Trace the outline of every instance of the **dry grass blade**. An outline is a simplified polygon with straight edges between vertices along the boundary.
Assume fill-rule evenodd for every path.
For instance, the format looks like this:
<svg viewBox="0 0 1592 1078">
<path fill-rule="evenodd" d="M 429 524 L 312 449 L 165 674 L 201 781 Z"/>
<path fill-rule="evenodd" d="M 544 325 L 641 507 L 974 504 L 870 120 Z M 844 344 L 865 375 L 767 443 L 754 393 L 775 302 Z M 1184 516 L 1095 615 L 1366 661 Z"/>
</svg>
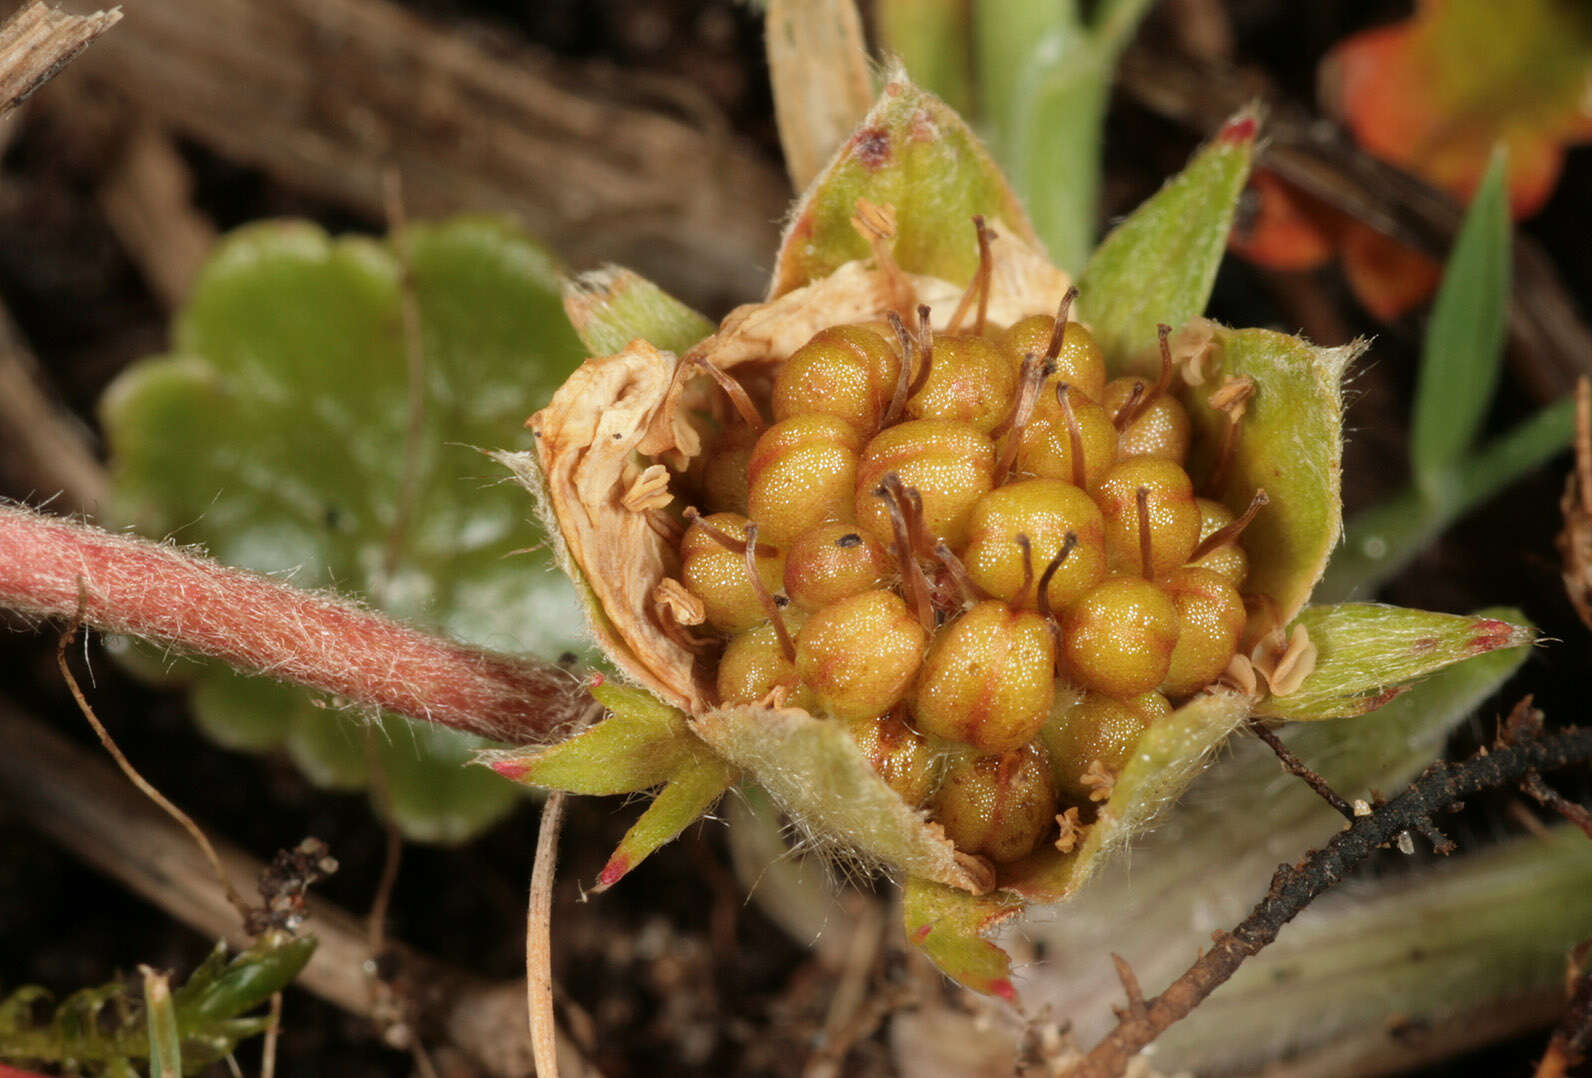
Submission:
<svg viewBox="0 0 1592 1078">
<path fill-rule="evenodd" d="M 58 72 L 89 44 L 121 19 L 120 8 L 81 16 L 67 14 L 50 8 L 41 0 L 36 0 L 18 12 L 0 28 L 0 116 L 24 100 Z"/>
<path fill-rule="evenodd" d="M 558 1078 L 559 1070 L 551 959 L 551 935 L 550 928 L 553 884 L 556 870 L 557 843 L 567 794 L 555 790 L 544 803 L 532 873 L 527 921 L 526 950 L 526 979 L 528 1012 L 536 1074 L 541 1078 Z"/>
<path fill-rule="evenodd" d="M 789 175 L 796 190 L 804 190 L 867 113 L 874 99 L 860 17 L 853 0 L 770 0 L 766 14 L 767 51 L 780 136 Z"/>
</svg>

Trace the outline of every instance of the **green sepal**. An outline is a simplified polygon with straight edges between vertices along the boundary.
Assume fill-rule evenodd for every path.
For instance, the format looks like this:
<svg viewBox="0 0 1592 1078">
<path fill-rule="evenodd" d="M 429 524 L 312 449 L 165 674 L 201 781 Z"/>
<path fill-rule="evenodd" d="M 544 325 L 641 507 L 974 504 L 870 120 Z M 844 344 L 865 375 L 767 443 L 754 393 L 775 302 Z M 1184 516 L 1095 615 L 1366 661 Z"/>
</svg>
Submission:
<svg viewBox="0 0 1592 1078">
<path fill-rule="evenodd" d="M 1257 716 L 1302 721 L 1361 715 L 1388 703 L 1413 681 L 1453 663 L 1502 649 L 1523 647 L 1535 641 L 1536 635 L 1530 628 L 1493 618 L 1436 613 L 1367 603 L 1350 603 L 1306 608 L 1293 624 L 1304 626 L 1318 651 L 1314 670 L 1293 693 L 1264 698 L 1254 709 Z"/>
<path fill-rule="evenodd" d="M 1241 515 L 1257 489 L 1265 488 L 1269 501 L 1246 530 L 1242 543 L 1250 558 L 1244 593 L 1268 596 L 1281 619 L 1292 618 L 1306 602 L 1328 563 L 1342 530 L 1341 503 L 1342 421 L 1341 384 L 1347 367 L 1364 348 L 1359 342 L 1329 350 L 1281 333 L 1259 329 L 1215 329 L 1213 360 L 1206 365 L 1203 384 L 1191 387 L 1182 395 L 1195 429 L 1196 452 L 1189 468 L 1197 487 Z M 1251 378 L 1255 387 L 1241 420 L 1235 455 L 1223 490 L 1207 491 L 1204 477 L 1211 476 L 1229 419 L 1209 406 L 1208 396 L 1229 378 Z"/>
<path fill-rule="evenodd" d="M 983 888 L 939 828 L 910 806 L 876 774 L 841 723 L 812 716 L 803 710 L 745 706 L 718 708 L 694 719 L 694 733 L 765 789 L 798 828 L 898 872 L 971 891 Z"/>
<path fill-rule="evenodd" d="M 1090 258 L 1078 283 L 1079 316 L 1091 326 L 1113 372 L 1122 372 L 1141 353 L 1154 358 L 1159 323 L 1177 327 L 1203 312 L 1224 254 L 1238 200 L 1250 172 L 1258 126 L 1256 112 L 1248 107 L 1231 118 L 1214 139 L 1199 151 L 1184 169 L 1112 230 Z"/>
<path fill-rule="evenodd" d="M 609 684 L 591 688 L 592 695 L 610 711 L 607 717 L 570 738 L 544 749 L 488 751 L 477 758 L 507 779 L 527 785 L 587 795 L 611 795 L 638 792 L 666 782 L 700 743 L 690 732 L 684 713 L 642 690 Z"/>
<path fill-rule="evenodd" d="M 978 265 L 978 249 L 971 217 L 982 214 L 1035 248 L 1039 246 L 1025 212 L 996 163 L 962 119 L 949 107 L 896 72 L 861 125 L 798 202 L 780 246 L 769 294 L 770 300 L 826 276 L 845 263 L 871 257 L 871 249 L 852 224 L 859 197 L 895 208 L 898 231 L 894 244 L 894 258 L 905 271 L 960 282 L 970 279 Z"/>
<path fill-rule="evenodd" d="M 627 832 L 601 872 L 595 890 L 600 892 L 614 885 L 653 852 L 674 839 L 687 827 L 709 811 L 737 779 L 736 771 L 728 762 L 705 753 L 691 758 L 674 774 L 637 821 Z"/>
<path fill-rule="evenodd" d="M 581 275 L 564 283 L 563 307 L 582 343 L 594 357 L 615 354 L 635 339 L 645 339 L 660 350 L 682 353 L 714 331 L 713 323 L 642 276 L 624 268 L 610 266 Z"/>
<path fill-rule="evenodd" d="M 482 646 L 547 654 L 587 648 L 576 599 L 543 550 L 525 554 L 524 502 L 515 490 L 496 484 L 474 445 L 531 444 L 521 424 L 586 353 L 561 311 L 562 268 L 546 250 L 506 221 L 477 217 L 411 225 L 402 240 L 334 239 L 308 222 L 269 222 L 242 228 L 222 240 L 174 322 L 174 354 L 134 363 L 105 393 L 101 411 L 112 450 L 113 495 L 107 521 L 131 524 L 145 534 L 204 544 L 222 561 L 259 571 L 290 573 L 293 585 L 359 594 L 389 614 Z M 342 716 L 302 690 L 263 688 L 218 664 L 205 664 L 193 674 L 200 723 L 230 745 L 255 751 L 285 746 L 313 778 L 339 786 L 364 785 L 368 763 L 362 720 Z M 430 778 L 393 783 L 392 811 L 409 837 L 441 842 L 465 839 L 509 810 L 514 792 L 492 774 L 456 767 L 481 742 L 448 732 L 459 751 L 446 760 L 421 760 L 416 743 L 435 740 L 389 719 L 373 753 L 389 773 L 430 771 Z M 419 317 L 423 404 L 410 474 L 410 360 L 404 337 L 406 257 Z"/>
<path fill-rule="evenodd" d="M 1023 900 L 1005 891 L 975 897 L 965 891 L 912 876 L 902 885 L 902 911 L 906 936 L 944 975 L 974 991 L 1016 1002 L 1016 994 L 1010 978 L 1011 958 L 1004 950 L 983 937 L 1002 922 L 1022 912 Z"/>
<path fill-rule="evenodd" d="M 1211 755 L 1248 715 L 1248 699 L 1235 694 L 1220 692 L 1199 696 L 1149 728 L 1117 779 L 1111 795 L 1077 847 L 1068 853 L 1046 846 L 1015 863 L 998 867 L 998 890 L 983 897 L 913 878 L 905 889 L 908 939 L 925 951 L 937 967 L 963 985 L 977 991 L 1013 998 L 1008 973 L 1009 957 L 981 936 L 1031 903 L 1052 903 L 1071 898 L 1116 852 L 1144 830 L 1202 773 Z"/>
<path fill-rule="evenodd" d="M 1034 902 L 1056 902 L 1073 896 L 1109 858 L 1144 830 L 1191 785 L 1208 764 L 1210 756 L 1249 715 L 1249 700 L 1237 694 L 1219 691 L 1199 696 L 1150 726 L 1116 780 L 1109 798 L 1099 809 L 1096 822 L 1088 827 L 1079 846 L 1069 854 L 1045 847 L 1017 863 L 1001 867 L 998 884 Z"/>
</svg>

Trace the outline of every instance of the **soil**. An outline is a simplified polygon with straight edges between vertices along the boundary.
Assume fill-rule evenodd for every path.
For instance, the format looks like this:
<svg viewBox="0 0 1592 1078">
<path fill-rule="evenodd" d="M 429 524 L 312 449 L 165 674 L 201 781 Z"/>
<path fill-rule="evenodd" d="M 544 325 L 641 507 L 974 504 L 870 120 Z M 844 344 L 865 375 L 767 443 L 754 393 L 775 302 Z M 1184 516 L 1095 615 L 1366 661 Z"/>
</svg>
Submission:
<svg viewBox="0 0 1592 1078">
<path fill-rule="evenodd" d="M 567 995 L 561 1013 L 592 1060 L 608 1075 L 803 1074 L 823 1027 L 839 974 L 771 922 L 736 882 L 720 823 L 697 826 L 610 892 L 583 902 L 579 882 L 590 881 L 640 808 L 616 800 L 571 800 L 554 918 L 556 974 Z M 122 367 L 164 346 L 167 313 L 95 195 L 111 162 L 106 133 L 88 113 L 80 127 L 59 107 L 25 112 L 0 159 L 0 298 L 38 358 L 48 387 L 92 432 L 97 396 Z M 342 867 L 320 892 L 355 912 L 368 908 L 381 872 L 385 835 L 362 797 L 317 791 L 284 760 L 221 752 L 195 732 L 180 694 L 148 688 L 100 657 L 91 694 L 104 721 L 147 777 L 215 831 L 263 858 L 309 834 L 326 840 Z M 423 0 L 408 7 L 463 34 L 690 85 L 704 93 L 747 152 L 777 167 L 778 151 L 755 11 L 727 0 Z M 1448 611 L 1504 603 L 1523 607 L 1549 638 L 1503 697 L 1486 705 L 1450 748 L 1462 754 L 1493 733 L 1493 718 L 1529 690 L 1554 722 L 1578 716 L 1590 638 L 1565 600 L 1554 543 L 1566 456 L 1457 524 L 1382 594 L 1388 602 Z M 39 983 L 59 993 L 105 981 L 139 965 L 189 970 L 212 945 L 32 831 L 0 790 L 0 988 Z M 1373 358 L 1356 377 L 1347 464 L 1349 513 L 1399 486 L 1421 320 L 1380 325 L 1358 308 L 1334 268 L 1285 280 L 1231 258 L 1221 272 L 1210 314 L 1226 323 L 1297 328 L 1312 309 L 1337 336 L 1375 335 Z M 537 806 L 531 800 L 480 840 L 460 849 L 406 849 L 388 931 L 418 949 L 496 979 L 522 976 L 525 890 L 535 838 Z M 1346 33 L 1407 14 L 1409 5 L 1379 0 L 1334 0 L 1307 5 L 1226 0 L 1237 63 L 1262 73 L 1284 98 L 1310 105 L 1315 64 Z M 199 214 L 221 230 L 264 216 L 304 215 L 340 230 L 377 230 L 367 209 L 303 192 L 215 145 L 179 139 Z M 412 1056 L 382 1046 L 371 1025 L 301 992 L 290 993 L 277 1067 L 282 1075 L 409 1075 Z M 1198 138 L 1123 96 L 1114 103 L 1107 138 L 1107 214 L 1128 210 L 1182 163 Z M 1571 297 L 1592 298 L 1592 150 L 1572 150 L 1558 194 L 1525 229 L 1545 249 Z M 89 746 L 91 741 L 54 668 L 54 635 L 23 625 L 0 637 L 6 699 Z M 1525 1073 L 1543 1043 L 1533 1035 L 1431 1070 L 1431 1074 Z M 1488 841 L 1505 829 L 1515 796 L 1504 793 L 1476 801 L 1446 830 L 1463 845 Z M 862 1035 L 840 1073 L 895 1074 L 884 1032 Z M 1503 430 L 1538 406 L 1516 375 L 1502 385 L 1490 429 Z M 0 432 L 0 495 L 37 504 L 43 493 L 7 453 Z M 879 991 L 920 982 L 898 955 L 888 955 L 872 976 Z M 1144 30 L 1152 44 L 1176 42 L 1174 22 L 1162 11 Z M 440 1043 L 433 1060 L 443 1074 L 472 1073 Z M 1561 783 L 1564 793 L 1585 799 L 1586 777 Z"/>
</svg>

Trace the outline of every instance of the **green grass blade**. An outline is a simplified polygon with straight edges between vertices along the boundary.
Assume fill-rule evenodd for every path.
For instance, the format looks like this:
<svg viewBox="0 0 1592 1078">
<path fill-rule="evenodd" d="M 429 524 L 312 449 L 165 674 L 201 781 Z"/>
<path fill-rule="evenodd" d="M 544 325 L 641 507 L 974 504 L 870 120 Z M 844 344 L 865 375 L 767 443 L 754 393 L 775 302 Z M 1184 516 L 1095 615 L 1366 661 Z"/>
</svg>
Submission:
<svg viewBox="0 0 1592 1078">
<path fill-rule="evenodd" d="M 1424 340 L 1412 425 L 1412 467 L 1417 487 L 1428 500 L 1440 501 L 1450 496 L 1454 470 L 1470 450 L 1495 392 L 1505 339 L 1511 260 L 1507 188 L 1507 158 L 1502 150 L 1496 151 L 1485 178 L 1472 202 L 1447 263 Z"/>
<path fill-rule="evenodd" d="M 141 966 L 146 1012 L 149 1046 L 150 1078 L 182 1078 L 181 1046 L 176 1011 L 172 998 L 168 974 L 158 973 L 147 966 Z"/>
</svg>

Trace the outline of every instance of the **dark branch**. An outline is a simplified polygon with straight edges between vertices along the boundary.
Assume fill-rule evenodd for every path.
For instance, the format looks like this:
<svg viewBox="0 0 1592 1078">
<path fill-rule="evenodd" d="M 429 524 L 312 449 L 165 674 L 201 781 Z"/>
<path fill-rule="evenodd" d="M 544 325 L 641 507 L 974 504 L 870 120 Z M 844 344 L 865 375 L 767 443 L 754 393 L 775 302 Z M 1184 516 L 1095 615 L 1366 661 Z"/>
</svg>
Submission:
<svg viewBox="0 0 1592 1078">
<path fill-rule="evenodd" d="M 1592 728 L 1571 728 L 1555 734 L 1483 749 L 1462 763 L 1432 765 L 1400 795 L 1367 816 L 1358 818 L 1323 848 L 1294 865 L 1279 866 L 1267 895 L 1233 931 L 1214 934 L 1214 946 L 1146 1007 L 1141 1018 L 1130 1011 L 1072 1072 L 1072 1078 L 1105 1078 L 1123 1073 L 1130 1059 L 1173 1023 L 1187 1015 L 1247 959 L 1273 941 L 1282 927 L 1373 852 L 1407 830 L 1426 830 L 1436 814 L 1454 809 L 1463 800 L 1482 791 L 1514 784 L 1533 772 L 1550 770 L 1592 759 Z"/>
<path fill-rule="evenodd" d="M 1348 802 L 1334 791 L 1322 776 L 1310 768 L 1279 739 L 1276 734 L 1264 725 L 1262 721 L 1251 721 L 1251 729 L 1277 756 L 1288 772 L 1302 779 L 1329 805 L 1352 823 L 1358 818 Z"/>
</svg>

